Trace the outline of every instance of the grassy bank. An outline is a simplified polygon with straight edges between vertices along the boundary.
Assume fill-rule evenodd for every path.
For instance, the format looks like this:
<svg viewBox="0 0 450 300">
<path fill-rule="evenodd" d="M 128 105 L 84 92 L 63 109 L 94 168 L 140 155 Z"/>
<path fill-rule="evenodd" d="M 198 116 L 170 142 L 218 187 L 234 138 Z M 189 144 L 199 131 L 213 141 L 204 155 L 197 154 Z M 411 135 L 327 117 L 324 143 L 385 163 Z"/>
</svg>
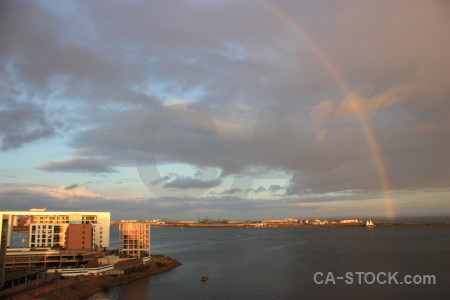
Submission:
<svg viewBox="0 0 450 300">
<path fill-rule="evenodd" d="M 85 299 L 93 294 L 102 290 L 107 290 L 113 287 L 125 284 L 156 274 L 167 271 L 182 264 L 174 259 L 167 257 L 164 258 L 157 261 L 151 261 L 143 265 L 126 269 L 124 275 L 112 276 L 95 276 L 88 280 L 84 280 L 68 286 L 57 289 L 53 291 L 38 295 L 34 299 L 59 300 L 78 300 Z"/>
</svg>

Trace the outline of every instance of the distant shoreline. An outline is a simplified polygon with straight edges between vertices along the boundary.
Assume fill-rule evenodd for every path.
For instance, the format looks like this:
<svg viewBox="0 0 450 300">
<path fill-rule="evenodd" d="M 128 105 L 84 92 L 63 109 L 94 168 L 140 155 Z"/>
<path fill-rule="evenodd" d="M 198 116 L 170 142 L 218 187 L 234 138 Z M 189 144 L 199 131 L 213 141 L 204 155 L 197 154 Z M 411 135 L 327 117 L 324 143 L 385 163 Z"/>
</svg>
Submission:
<svg viewBox="0 0 450 300">
<path fill-rule="evenodd" d="M 257 227 L 253 227 L 255 223 L 243 224 L 180 224 L 170 223 L 168 224 L 152 224 L 151 227 L 165 227 L 200 228 L 262 228 L 297 227 L 361 227 L 365 227 L 365 223 L 349 224 L 335 223 L 337 224 L 315 224 L 317 225 L 309 224 L 272 224 L 268 226 Z M 398 222 L 394 223 L 378 222 L 373 223 L 378 227 L 393 227 L 416 226 L 450 226 L 450 222 Z M 15 232 L 27 232 L 29 231 L 28 227 L 22 226 L 15 226 L 13 230 Z M 118 222 L 113 222 L 109 225 L 112 227 L 118 227 Z"/>
<path fill-rule="evenodd" d="M 254 229 L 265 228 L 296 227 L 330 227 L 365 227 L 365 223 L 349 224 L 338 224 L 324 224 L 320 225 L 306 224 L 272 224 L 268 226 L 259 227 L 255 227 L 251 224 L 162 224 L 152 225 L 152 227 L 167 227 L 190 228 L 245 228 Z M 450 226 L 450 223 L 441 222 L 437 223 L 395 223 L 373 222 L 378 227 L 393 227 L 416 226 Z M 119 226 L 112 223 L 111 223 L 111 226 Z"/>
</svg>

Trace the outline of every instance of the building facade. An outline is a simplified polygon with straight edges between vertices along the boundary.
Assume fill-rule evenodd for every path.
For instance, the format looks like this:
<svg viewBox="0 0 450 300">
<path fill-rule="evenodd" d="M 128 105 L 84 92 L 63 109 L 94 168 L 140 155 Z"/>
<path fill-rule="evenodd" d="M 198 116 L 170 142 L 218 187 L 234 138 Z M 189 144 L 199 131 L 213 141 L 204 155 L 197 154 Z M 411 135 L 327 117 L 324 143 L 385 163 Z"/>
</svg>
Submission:
<svg viewBox="0 0 450 300">
<path fill-rule="evenodd" d="M 92 224 L 88 223 L 89 224 L 69 224 L 66 232 L 65 249 L 68 250 L 79 250 L 92 249 L 94 245 L 93 244 L 93 228 Z"/>
<path fill-rule="evenodd" d="M 68 224 L 46 223 L 40 223 L 38 224 L 31 224 L 29 230 L 29 235 L 28 246 L 33 248 L 46 247 L 64 247 L 65 243 L 66 229 L 67 231 Z"/>
<path fill-rule="evenodd" d="M 5 277 L 6 254 L 7 243 L 8 233 L 8 228 L 9 216 L 4 214 L 0 212 L 0 289 L 3 288 Z"/>
<path fill-rule="evenodd" d="M 144 257 L 150 255 L 151 237 L 150 231 L 152 226 L 147 222 L 127 221 L 121 221 L 119 224 L 119 251 L 124 255 L 136 257 Z"/>
<path fill-rule="evenodd" d="M 91 248 L 99 249 L 109 247 L 110 221 L 110 212 L 59 212 L 42 210 L 32 211 L 16 211 L 0 212 L 0 214 L 7 214 L 9 217 L 7 237 L 7 246 L 11 248 L 12 242 L 13 223 L 17 223 L 18 217 L 27 216 L 27 224 L 29 227 L 29 236 L 28 247 L 66 247 L 66 235 L 68 227 L 73 224 L 91 224 L 92 228 L 91 239 Z"/>
</svg>

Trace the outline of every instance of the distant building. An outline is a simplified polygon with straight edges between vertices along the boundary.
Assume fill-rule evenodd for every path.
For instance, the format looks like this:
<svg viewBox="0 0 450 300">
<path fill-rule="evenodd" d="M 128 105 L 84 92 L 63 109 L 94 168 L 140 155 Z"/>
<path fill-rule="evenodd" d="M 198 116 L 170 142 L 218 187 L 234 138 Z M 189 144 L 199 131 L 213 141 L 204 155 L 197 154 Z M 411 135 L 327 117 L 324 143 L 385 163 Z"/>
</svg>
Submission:
<svg viewBox="0 0 450 300">
<path fill-rule="evenodd" d="M 272 223 L 273 224 L 293 224 L 297 222 L 297 220 L 289 218 L 285 218 L 287 219 L 275 220 L 263 220 L 262 222 L 266 224 Z"/>
<path fill-rule="evenodd" d="M 241 224 L 246 223 L 244 221 L 230 220 L 229 221 L 228 219 L 227 224 Z"/>
<path fill-rule="evenodd" d="M 3 215 L 0 211 L 0 289 L 3 288 L 5 277 L 5 270 L 6 254 L 7 242 L 8 232 L 8 228 L 9 216 L 4 214 Z"/>
<path fill-rule="evenodd" d="M 123 254 L 129 256 L 139 257 L 144 257 L 150 255 L 150 245 L 151 247 L 150 238 L 150 234 L 151 224 L 147 222 L 127 221 L 121 221 L 119 224 L 119 251 Z"/>
<path fill-rule="evenodd" d="M 340 223 L 343 224 L 347 224 L 358 223 L 362 222 L 362 221 L 355 219 L 344 219 L 346 220 L 341 220 Z"/>
<path fill-rule="evenodd" d="M 8 211 L 0 212 L 0 214 L 7 214 L 9 217 L 7 237 L 7 247 L 11 247 L 12 241 L 13 224 L 16 223 L 19 216 L 29 216 L 28 220 L 29 228 L 29 247 L 64 247 L 66 244 L 66 233 L 69 225 L 76 224 L 91 224 L 92 228 L 92 235 L 91 233 L 92 243 L 91 248 L 105 248 L 109 246 L 110 218 L 110 212 L 62 212 L 48 211 L 41 209 L 33 209 L 33 211 Z"/>
<path fill-rule="evenodd" d="M 152 220 L 148 222 L 148 223 L 156 225 L 163 225 L 167 223 L 165 221 L 157 220 Z"/>
<path fill-rule="evenodd" d="M 254 223 L 250 224 L 247 226 L 252 227 L 259 228 L 268 226 L 264 223 Z"/>
<path fill-rule="evenodd" d="M 45 212 L 46 210 L 46 208 L 39 209 L 35 208 L 33 208 L 28 211 L 33 212 Z"/>
<path fill-rule="evenodd" d="M 179 221 L 175 223 L 185 225 L 191 225 L 199 223 L 196 221 Z"/>
</svg>

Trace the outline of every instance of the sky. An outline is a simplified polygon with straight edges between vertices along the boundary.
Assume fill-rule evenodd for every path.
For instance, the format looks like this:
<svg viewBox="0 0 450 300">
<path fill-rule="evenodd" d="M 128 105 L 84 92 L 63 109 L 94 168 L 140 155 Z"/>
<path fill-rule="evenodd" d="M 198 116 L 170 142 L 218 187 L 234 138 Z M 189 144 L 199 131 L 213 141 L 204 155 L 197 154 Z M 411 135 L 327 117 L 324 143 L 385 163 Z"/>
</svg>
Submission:
<svg viewBox="0 0 450 300">
<path fill-rule="evenodd" d="M 328 1 L 266 0 L 106 1 L 24 0 L 0 2 L 0 210 L 25 210 L 45 207 L 49 210 L 111 211 L 113 219 L 149 219 L 194 220 L 198 218 L 236 219 L 380 217 L 393 219 L 406 216 L 450 216 L 450 2 L 442 0 L 420 1 L 370 1 L 344 0 Z"/>
</svg>

